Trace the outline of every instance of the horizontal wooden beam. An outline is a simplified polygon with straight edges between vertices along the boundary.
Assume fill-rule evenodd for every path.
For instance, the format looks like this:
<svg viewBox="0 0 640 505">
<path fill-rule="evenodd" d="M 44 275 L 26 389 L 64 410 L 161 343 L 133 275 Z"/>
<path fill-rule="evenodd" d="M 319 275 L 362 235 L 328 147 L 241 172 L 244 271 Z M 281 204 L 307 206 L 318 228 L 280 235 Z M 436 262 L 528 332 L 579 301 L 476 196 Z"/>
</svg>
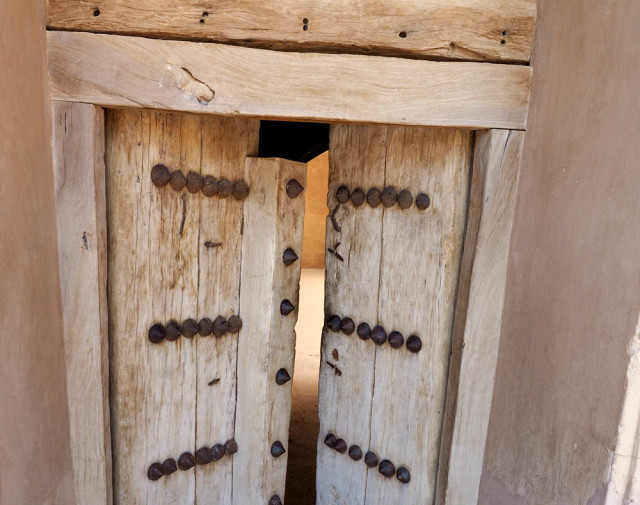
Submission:
<svg viewBox="0 0 640 505">
<path fill-rule="evenodd" d="M 525 129 L 530 89 L 531 68 L 526 66 L 454 62 L 415 61 L 397 58 L 281 52 L 206 43 L 172 41 L 87 33 L 48 32 L 48 57 L 52 99 L 92 103 L 108 107 L 137 107 L 225 115 L 241 115 L 267 118 L 332 122 L 378 123 L 473 128 Z"/>
<path fill-rule="evenodd" d="M 488 61 L 529 62 L 536 17 L 536 0 L 372 0 L 362 1 L 328 0 L 219 0 L 215 2 L 199 0 L 140 0 L 133 2 L 122 0 L 48 0 L 48 24 L 50 28 L 189 40 L 224 42 L 253 47 L 299 51 L 351 52 L 384 55 Z"/>
</svg>

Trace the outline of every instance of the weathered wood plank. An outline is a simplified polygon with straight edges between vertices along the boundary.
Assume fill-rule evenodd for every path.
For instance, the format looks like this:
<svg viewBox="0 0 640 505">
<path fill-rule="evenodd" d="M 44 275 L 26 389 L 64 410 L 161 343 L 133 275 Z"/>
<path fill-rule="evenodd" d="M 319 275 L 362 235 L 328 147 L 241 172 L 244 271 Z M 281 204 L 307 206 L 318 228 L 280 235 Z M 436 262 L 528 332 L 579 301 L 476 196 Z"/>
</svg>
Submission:
<svg viewBox="0 0 640 505">
<path fill-rule="evenodd" d="M 474 128 L 496 128 L 525 129 L 530 88 L 531 68 L 517 65 L 490 65 L 478 63 L 417 61 L 393 58 L 340 55 L 288 53 L 221 45 L 82 33 L 48 32 L 49 72 L 53 99 L 92 103 L 112 107 L 141 107 L 225 115 L 244 115 L 270 118 L 336 122 L 354 122 Z"/>
<path fill-rule="evenodd" d="M 507 263 L 516 200 L 524 133 L 496 130 L 478 133 L 474 157 L 474 171 L 479 173 L 473 180 L 482 186 L 482 214 L 475 247 L 466 319 L 460 372 L 446 491 L 446 504 L 477 504 L 492 399 L 505 291 Z"/>
<path fill-rule="evenodd" d="M 93 105 L 53 102 L 52 107 L 53 129 L 52 147 L 55 178 L 59 265 L 63 307 L 67 395 L 68 399 L 74 486 L 74 504 L 79 505 L 112 505 L 111 466 L 111 444 L 109 410 L 108 338 L 106 205 L 104 159 L 104 115 L 102 109 Z"/>
<path fill-rule="evenodd" d="M 98 4 L 85 0 L 48 0 L 48 27 L 58 29 L 140 35 L 156 37 L 227 42 L 257 47 L 289 50 L 342 51 L 374 54 L 476 60 L 525 62 L 529 61 L 536 16 L 536 0 L 416 0 L 398 1 L 370 0 L 365 2 L 330 0 L 305 0 L 277 2 L 273 0 L 223 0 L 213 3 L 196 0 L 164 1 L 142 0 L 134 4 L 124 0 L 101 0 Z"/>
<path fill-rule="evenodd" d="M 241 448 L 235 459 L 233 503 L 239 505 L 254 503 L 267 503 L 274 494 L 284 500 L 287 460 L 286 453 L 278 457 L 271 455 L 272 444 L 279 440 L 285 449 L 288 445 L 288 435 L 291 404 L 291 383 L 277 385 L 275 378 L 278 371 L 283 368 L 292 376 L 295 351 L 295 327 L 297 312 L 301 260 L 287 266 L 283 261 L 283 252 L 290 247 L 301 257 L 304 208 L 304 191 L 293 199 L 287 195 L 286 188 L 289 180 L 296 179 L 303 187 L 306 183 L 306 164 L 277 159 L 248 158 L 246 162 L 246 178 L 252 190 L 245 204 L 240 303 L 243 325 L 238 342 L 238 387 L 236 436 Z M 297 309 L 286 315 L 281 314 L 280 306 L 283 300 L 289 300 Z"/>
</svg>

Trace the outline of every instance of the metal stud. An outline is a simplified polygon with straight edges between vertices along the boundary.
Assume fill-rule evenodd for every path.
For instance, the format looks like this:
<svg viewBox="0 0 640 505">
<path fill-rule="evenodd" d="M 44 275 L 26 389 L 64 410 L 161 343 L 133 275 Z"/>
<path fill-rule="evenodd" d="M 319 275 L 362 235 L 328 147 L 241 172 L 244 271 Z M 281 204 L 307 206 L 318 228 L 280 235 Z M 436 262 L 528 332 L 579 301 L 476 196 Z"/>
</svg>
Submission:
<svg viewBox="0 0 640 505">
<path fill-rule="evenodd" d="M 348 335 L 352 334 L 354 332 L 355 328 L 355 324 L 353 320 L 353 319 L 346 317 L 347 318 L 343 318 L 340 324 L 340 328 L 342 332 Z"/>
<path fill-rule="evenodd" d="M 349 449 L 348 454 L 351 459 L 355 461 L 359 461 L 362 457 L 363 456 L 361 448 L 357 445 L 352 445 Z"/>
<path fill-rule="evenodd" d="M 230 196 L 232 192 L 232 185 L 229 180 L 225 178 L 220 178 L 217 183 L 218 191 L 218 196 L 221 198 L 226 198 Z"/>
<path fill-rule="evenodd" d="M 159 480 L 164 474 L 163 468 L 161 463 L 158 462 L 154 462 L 156 463 L 151 464 L 148 469 L 147 471 L 147 475 L 150 480 L 155 481 Z"/>
<path fill-rule="evenodd" d="M 391 461 L 385 459 L 380 462 L 379 467 L 379 473 L 388 478 L 392 477 L 395 475 L 396 471 L 395 467 Z"/>
<path fill-rule="evenodd" d="M 276 374 L 275 381 L 280 386 L 285 384 L 291 380 L 291 377 L 286 369 L 282 368 L 278 370 Z"/>
<path fill-rule="evenodd" d="M 392 348 L 396 349 L 402 347 L 403 343 L 404 343 L 404 339 L 403 335 L 399 332 L 394 330 L 389 334 L 388 339 L 389 344 Z"/>
<path fill-rule="evenodd" d="M 351 200 L 354 206 L 357 207 L 361 206 L 364 202 L 365 200 L 365 196 L 364 191 L 360 188 L 356 188 L 351 194 Z"/>
<path fill-rule="evenodd" d="M 214 336 L 218 337 L 222 336 L 229 331 L 229 325 L 227 319 L 219 315 L 213 322 L 213 332 Z"/>
<path fill-rule="evenodd" d="M 195 466 L 195 462 L 193 454 L 189 453 L 190 452 L 185 452 L 179 457 L 178 462 L 178 468 L 184 471 L 188 470 L 194 466 Z"/>
<path fill-rule="evenodd" d="M 430 198 L 427 194 L 423 193 L 421 193 L 417 195 L 416 200 L 416 205 L 419 210 L 423 210 L 427 209 L 430 205 Z"/>
<path fill-rule="evenodd" d="M 203 178 L 203 182 L 201 190 L 204 196 L 208 197 L 212 197 L 216 195 L 218 191 L 217 181 L 216 178 L 211 175 L 208 175 Z"/>
<path fill-rule="evenodd" d="M 198 173 L 194 171 L 189 171 L 186 178 L 186 187 L 189 193 L 193 194 L 198 192 L 202 189 L 203 183 L 202 176 Z"/>
<path fill-rule="evenodd" d="M 364 322 L 363 322 L 358 325 L 357 329 L 357 333 L 360 339 L 365 340 L 369 339 L 371 334 L 371 329 L 368 323 Z"/>
<path fill-rule="evenodd" d="M 204 318 L 202 319 L 201 319 L 198 326 L 199 328 L 199 333 L 200 335 L 205 337 L 211 335 L 213 331 L 213 322 L 208 318 Z"/>
<path fill-rule="evenodd" d="M 249 187 L 244 180 L 237 180 L 233 182 L 232 190 L 232 194 L 233 198 L 239 201 L 244 199 L 248 196 L 249 192 Z"/>
<path fill-rule="evenodd" d="M 404 484 L 410 483 L 411 477 L 410 473 L 408 469 L 404 467 L 399 467 L 396 472 L 396 476 L 397 480 Z"/>
<path fill-rule="evenodd" d="M 160 323 L 156 323 L 149 329 L 148 334 L 148 338 L 152 343 L 157 344 L 161 343 L 165 339 L 166 335 L 166 330 L 164 326 Z"/>
<path fill-rule="evenodd" d="M 230 456 L 238 452 L 238 446 L 235 440 L 232 439 L 225 442 L 224 446 L 225 452 L 226 455 Z"/>
<path fill-rule="evenodd" d="M 286 299 L 281 302 L 280 307 L 280 311 L 281 315 L 286 316 L 295 310 L 295 308 L 293 304 L 287 299 Z"/>
<path fill-rule="evenodd" d="M 417 336 L 415 335 L 411 335 L 407 340 L 406 345 L 407 348 L 410 352 L 414 353 L 418 353 L 422 348 L 422 343 L 421 339 Z"/>
<path fill-rule="evenodd" d="M 364 458 L 365 463 L 368 467 L 373 468 L 377 466 L 379 461 L 377 455 L 372 451 L 368 451 L 365 456 L 365 460 Z"/>
<path fill-rule="evenodd" d="M 346 452 L 347 448 L 347 446 L 346 442 L 342 439 L 337 439 L 333 448 L 338 452 L 342 454 L 342 453 Z"/>
<path fill-rule="evenodd" d="M 185 187 L 186 183 L 186 178 L 181 170 L 175 170 L 171 175 L 170 184 L 171 188 L 176 191 L 181 191 Z"/>
<path fill-rule="evenodd" d="M 290 179 L 287 183 L 286 188 L 286 192 L 289 198 L 296 198 L 304 189 L 300 182 L 295 179 Z"/>
<path fill-rule="evenodd" d="M 212 447 L 211 452 L 213 461 L 217 461 L 221 459 L 225 454 L 225 449 L 223 445 L 221 444 L 216 444 Z"/>
<path fill-rule="evenodd" d="M 205 465 L 211 463 L 213 459 L 211 451 L 208 447 L 202 447 L 196 451 L 195 456 L 195 461 L 197 465 Z"/>
<path fill-rule="evenodd" d="M 381 191 L 377 188 L 372 188 L 367 192 L 366 199 L 368 204 L 373 208 L 375 208 L 379 206 L 382 200 L 382 195 Z"/>
<path fill-rule="evenodd" d="M 345 204 L 349 201 L 350 197 L 350 191 L 348 187 L 344 185 L 342 185 L 337 189 L 336 194 L 336 200 L 341 204 Z"/>
<path fill-rule="evenodd" d="M 326 326 L 329 330 L 333 332 L 337 332 L 340 331 L 341 325 L 341 319 L 339 315 L 333 314 L 326 321 Z"/>
<path fill-rule="evenodd" d="M 182 325 L 182 335 L 187 338 L 191 338 L 198 333 L 198 322 L 191 318 L 184 321 Z"/>
<path fill-rule="evenodd" d="M 378 345 L 381 345 L 385 343 L 387 339 L 387 334 L 383 327 L 378 325 L 372 329 L 370 337 L 372 341 Z"/>
<path fill-rule="evenodd" d="M 283 253 L 282 260 L 283 258 L 283 263 L 288 266 L 292 264 L 300 258 L 298 256 L 292 248 L 287 248 Z"/>
<path fill-rule="evenodd" d="M 231 333 L 237 333 L 242 329 L 243 323 L 241 319 L 238 315 L 232 315 L 227 319 L 229 329 L 227 330 Z"/>
<path fill-rule="evenodd" d="M 164 475 L 169 475 L 177 471 L 177 464 L 174 458 L 167 458 L 162 464 Z"/>
<path fill-rule="evenodd" d="M 167 185 L 171 179 L 171 173 L 165 165 L 161 164 L 156 164 L 152 169 L 150 174 L 152 183 L 157 187 L 163 187 Z"/>
<path fill-rule="evenodd" d="M 328 447 L 332 449 L 335 447 L 336 441 L 336 436 L 330 433 L 325 437 L 324 442 L 324 444 Z"/>
<path fill-rule="evenodd" d="M 182 330 L 180 326 L 176 321 L 172 320 L 167 324 L 166 329 L 166 341 L 175 341 L 182 335 Z"/>
<path fill-rule="evenodd" d="M 394 206 L 397 202 L 398 196 L 395 188 L 391 186 L 385 187 L 382 193 L 381 198 L 382 202 L 385 207 L 390 207 Z"/>
<path fill-rule="evenodd" d="M 286 453 L 286 450 L 283 445 L 280 441 L 275 441 L 272 445 L 270 450 L 271 454 L 274 458 L 277 458 L 281 456 L 285 453 Z"/>
<path fill-rule="evenodd" d="M 398 195 L 398 204 L 400 208 L 404 210 L 410 208 L 413 203 L 413 194 L 408 190 L 406 189 L 401 191 Z"/>
<path fill-rule="evenodd" d="M 268 504 L 269 505 L 282 505 L 282 502 L 279 496 L 278 495 L 274 495 L 269 499 Z"/>
</svg>

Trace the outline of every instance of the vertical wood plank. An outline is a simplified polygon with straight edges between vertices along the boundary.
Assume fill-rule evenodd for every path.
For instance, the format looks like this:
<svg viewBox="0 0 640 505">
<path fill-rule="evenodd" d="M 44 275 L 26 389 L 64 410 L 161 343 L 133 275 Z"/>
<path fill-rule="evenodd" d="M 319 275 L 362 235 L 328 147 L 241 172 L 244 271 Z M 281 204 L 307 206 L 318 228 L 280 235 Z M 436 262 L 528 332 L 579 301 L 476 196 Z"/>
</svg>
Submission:
<svg viewBox="0 0 640 505">
<path fill-rule="evenodd" d="M 213 320 L 220 315 L 226 318 L 240 313 L 240 279 L 242 238 L 243 202 L 230 197 L 223 199 L 217 197 L 207 198 L 199 195 L 200 229 L 197 243 L 199 258 L 198 320 L 206 316 Z M 237 335 L 229 334 L 220 337 L 196 337 L 197 357 L 197 390 L 196 435 L 197 447 L 208 446 L 234 438 L 234 431 L 236 408 L 236 389 Z M 217 179 L 224 177 L 232 182 L 244 178 L 246 156 L 257 154 L 259 137 L 259 121 L 254 119 L 201 116 L 202 128 L 202 155 L 201 172 L 203 176 L 212 175 Z M 201 505 L 231 503 L 232 498 L 234 458 L 222 458 L 213 464 L 196 468 L 196 487 L 197 503 Z M 218 247 L 209 248 L 204 245 L 208 241 L 222 244 Z M 213 379 L 221 379 L 216 384 L 208 385 Z"/>
<path fill-rule="evenodd" d="M 458 390 L 446 492 L 446 504 L 477 504 L 492 397 L 503 309 L 509 248 L 514 215 L 524 136 L 524 132 L 501 130 L 490 130 L 477 134 L 474 158 L 474 172 L 478 172 L 478 184 L 482 185 L 482 214 L 475 249 L 466 319 Z"/>
<path fill-rule="evenodd" d="M 286 453 L 278 458 L 272 456 L 270 450 L 273 443 L 279 441 L 287 448 L 291 398 L 291 383 L 278 385 L 275 380 L 278 370 L 284 367 L 292 376 L 295 350 L 295 327 L 297 312 L 301 259 L 288 266 L 281 259 L 286 248 L 293 248 L 301 258 L 304 206 L 304 191 L 293 199 L 286 194 L 288 180 L 296 179 L 303 187 L 306 183 L 306 165 L 285 160 L 248 158 L 246 162 L 246 175 L 251 191 L 245 203 L 240 300 L 240 307 L 243 327 L 239 335 L 236 436 L 240 449 L 235 458 L 233 504 L 266 503 L 276 494 L 283 500 L 287 461 Z M 280 314 L 280 303 L 287 298 L 297 309 L 287 315 Z"/>
<path fill-rule="evenodd" d="M 108 383 L 108 318 L 106 272 L 106 207 L 104 161 L 104 115 L 102 109 L 89 104 L 52 102 L 53 127 L 52 150 L 55 177 L 59 264 L 63 307 L 67 396 L 68 397 L 75 505 L 110 505 L 112 501 L 111 472 L 111 449 Z"/>
<path fill-rule="evenodd" d="M 348 337 L 324 328 L 323 332 L 319 386 L 319 404 L 320 430 L 318 443 L 317 504 L 365 504 L 367 467 L 361 462 L 357 463 L 325 446 L 323 440 L 328 433 L 365 448 L 369 445 L 374 373 L 375 350 L 373 343 L 360 341 L 355 333 Z M 382 235 L 382 214 L 380 209 L 372 209 L 365 204 L 356 209 L 352 204 L 341 205 L 334 216 L 339 225 L 340 231 L 334 228 L 331 218 L 327 219 L 327 248 L 337 249 L 345 261 L 341 261 L 334 255 L 326 252 L 325 314 L 352 318 L 357 324 L 365 320 L 373 327 L 378 317 L 378 291 L 380 268 Z M 379 186 L 384 179 L 387 126 L 331 125 L 328 205 L 330 212 L 337 207 L 336 190 L 342 185 L 361 188 L 365 193 L 370 187 Z M 328 362 L 339 368 L 340 374 Z"/>
</svg>

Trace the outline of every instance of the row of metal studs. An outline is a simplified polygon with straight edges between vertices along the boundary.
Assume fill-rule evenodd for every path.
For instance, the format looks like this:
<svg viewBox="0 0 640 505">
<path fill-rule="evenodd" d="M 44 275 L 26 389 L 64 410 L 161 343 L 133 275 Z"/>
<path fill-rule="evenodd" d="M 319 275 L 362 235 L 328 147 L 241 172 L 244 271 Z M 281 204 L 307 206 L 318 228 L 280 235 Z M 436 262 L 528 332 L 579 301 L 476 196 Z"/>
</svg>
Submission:
<svg viewBox="0 0 640 505">
<path fill-rule="evenodd" d="M 213 333 L 216 337 L 220 337 L 227 333 L 238 333 L 242 327 L 242 321 L 239 316 L 233 315 L 227 319 L 220 315 L 213 321 L 208 318 L 201 319 L 199 323 L 195 320 L 190 318 L 184 321 L 182 325 L 175 321 L 170 321 L 166 326 L 160 323 L 156 323 L 151 326 L 148 332 L 148 338 L 153 344 L 158 344 L 165 340 L 170 341 L 176 341 L 181 335 L 187 338 L 191 338 L 198 333 L 202 336 L 208 336 Z"/>
<path fill-rule="evenodd" d="M 352 191 L 345 185 L 341 185 L 336 191 L 336 200 L 341 204 L 346 204 L 350 199 L 355 207 L 361 206 L 366 199 L 369 206 L 373 208 L 378 207 L 381 203 L 387 208 L 392 207 L 397 204 L 403 210 L 410 208 L 414 202 L 413 194 L 407 188 L 399 192 L 392 186 L 385 187 L 383 190 L 375 187 L 369 189 L 366 195 L 361 188 L 357 188 Z M 430 197 L 425 193 L 419 193 L 415 200 L 416 207 L 420 210 L 426 210 L 430 205 Z"/>
<path fill-rule="evenodd" d="M 168 184 L 174 191 L 181 191 L 186 187 L 187 191 L 192 194 L 202 191 L 203 195 L 207 197 L 217 196 L 221 198 L 226 198 L 230 196 L 237 200 L 243 200 L 249 195 L 249 188 L 247 184 L 244 180 L 237 180 L 232 183 L 226 178 L 217 179 L 211 175 L 204 176 L 194 171 L 189 171 L 186 177 L 181 170 L 174 170 L 172 173 L 164 164 L 158 164 L 153 167 L 150 173 L 152 183 L 157 187 L 162 188 Z"/>
</svg>

